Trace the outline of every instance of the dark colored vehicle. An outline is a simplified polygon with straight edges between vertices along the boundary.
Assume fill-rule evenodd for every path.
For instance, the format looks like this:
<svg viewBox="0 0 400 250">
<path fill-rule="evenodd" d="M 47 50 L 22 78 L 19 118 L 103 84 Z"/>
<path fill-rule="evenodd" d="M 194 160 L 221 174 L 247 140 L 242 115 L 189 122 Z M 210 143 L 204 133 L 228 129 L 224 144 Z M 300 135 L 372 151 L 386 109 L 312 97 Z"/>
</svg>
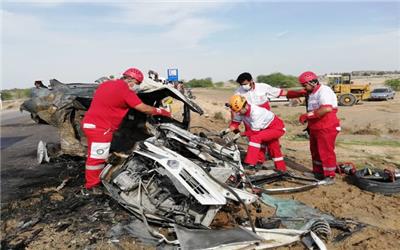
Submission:
<svg viewBox="0 0 400 250">
<path fill-rule="evenodd" d="M 370 100 L 386 100 L 386 101 L 390 99 L 394 99 L 395 93 L 390 87 L 380 87 L 382 88 L 377 88 L 372 91 L 371 93 Z"/>
<path fill-rule="evenodd" d="M 32 97 L 21 105 L 20 110 L 24 110 L 30 112 L 33 120 L 38 123 L 51 125 L 59 129 L 61 149 L 60 154 L 65 154 L 81 156 L 85 156 L 86 148 L 86 140 L 81 129 L 80 123 L 89 107 L 94 93 L 98 84 L 73 83 L 65 84 L 54 79 L 50 81 L 49 88 L 34 88 L 32 91 Z M 131 149 L 136 141 L 152 136 L 148 128 L 147 123 L 152 124 L 161 123 L 166 121 L 174 124 L 182 128 L 187 129 L 190 124 L 190 111 L 202 114 L 202 110 L 198 105 L 174 88 L 155 82 L 150 79 L 145 79 L 141 85 L 138 95 L 144 103 L 157 107 L 161 106 L 164 98 L 168 97 L 172 97 L 182 104 L 181 107 L 182 114 L 179 119 L 173 118 L 149 117 L 133 109 L 128 112 L 121 125 L 114 135 L 112 146 L 112 150 L 121 151 L 125 151 Z"/>
</svg>

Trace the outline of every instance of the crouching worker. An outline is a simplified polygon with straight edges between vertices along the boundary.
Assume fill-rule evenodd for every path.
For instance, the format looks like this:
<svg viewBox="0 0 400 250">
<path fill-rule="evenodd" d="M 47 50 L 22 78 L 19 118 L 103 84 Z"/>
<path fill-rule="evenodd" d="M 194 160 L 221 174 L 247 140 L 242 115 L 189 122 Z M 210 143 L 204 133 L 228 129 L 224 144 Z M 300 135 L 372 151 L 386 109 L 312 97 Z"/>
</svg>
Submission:
<svg viewBox="0 0 400 250">
<path fill-rule="evenodd" d="M 275 165 L 275 169 L 283 172 L 286 171 L 286 167 L 280 147 L 279 138 L 283 136 L 285 132 L 284 124 L 282 120 L 272 112 L 262 107 L 255 105 L 250 105 L 243 96 L 235 95 L 230 98 L 229 106 L 234 113 L 234 119 L 236 126 L 231 123 L 229 130 L 233 132 L 239 132 L 237 123 L 239 125 L 242 121 L 248 129 L 243 135 L 248 137 L 249 141 L 247 152 L 244 162 L 247 164 L 246 168 L 251 169 L 257 169 L 257 164 L 263 164 L 265 161 L 265 153 L 267 149 Z"/>
<path fill-rule="evenodd" d="M 154 115 L 170 117 L 171 113 L 163 109 L 153 107 L 145 104 L 140 100 L 135 91 L 139 86 L 143 80 L 143 75 L 141 71 L 135 68 L 130 68 L 124 72 L 121 79 L 107 81 L 102 83 L 95 92 L 89 109 L 86 113 L 81 125 L 87 139 L 88 149 L 85 170 L 85 178 L 86 180 L 85 187 L 82 191 L 83 195 L 100 194 L 103 192 L 99 189 L 100 181 L 99 175 L 105 166 L 105 162 L 109 154 L 110 145 L 112 140 L 113 134 L 118 128 L 130 108 L 132 108 L 149 115 Z"/>
</svg>

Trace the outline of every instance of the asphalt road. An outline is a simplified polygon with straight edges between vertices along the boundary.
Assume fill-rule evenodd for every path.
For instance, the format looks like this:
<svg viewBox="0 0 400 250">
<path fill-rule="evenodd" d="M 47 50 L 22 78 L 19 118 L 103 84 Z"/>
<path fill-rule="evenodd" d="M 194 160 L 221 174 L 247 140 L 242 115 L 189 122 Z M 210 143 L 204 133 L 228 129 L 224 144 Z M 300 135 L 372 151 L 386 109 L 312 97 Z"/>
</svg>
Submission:
<svg viewBox="0 0 400 250">
<path fill-rule="evenodd" d="M 29 113 L 16 111 L 3 111 L 0 113 L 1 121 L 1 202 L 2 206 L 12 200 L 19 199 L 28 195 L 32 192 L 31 188 L 35 182 L 46 177 L 47 173 L 51 174 L 51 164 L 45 165 L 38 165 L 36 162 L 36 148 L 39 141 L 42 140 L 48 142 L 58 142 L 58 136 L 55 128 L 47 125 L 38 125 L 31 120 Z"/>
</svg>

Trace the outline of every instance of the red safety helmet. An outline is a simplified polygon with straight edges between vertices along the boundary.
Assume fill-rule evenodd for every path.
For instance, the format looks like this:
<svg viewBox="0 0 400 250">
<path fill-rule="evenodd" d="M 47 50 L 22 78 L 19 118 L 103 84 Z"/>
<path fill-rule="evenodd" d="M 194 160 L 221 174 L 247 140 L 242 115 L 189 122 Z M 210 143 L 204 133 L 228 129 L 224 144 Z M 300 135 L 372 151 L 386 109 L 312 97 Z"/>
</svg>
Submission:
<svg viewBox="0 0 400 250">
<path fill-rule="evenodd" d="M 305 71 L 307 72 L 304 72 L 300 75 L 298 79 L 300 83 L 300 84 L 304 85 L 309 82 L 313 80 L 317 80 L 318 78 L 318 76 L 314 73 L 310 71 Z"/>
<path fill-rule="evenodd" d="M 143 74 L 139 69 L 135 68 L 130 68 L 126 70 L 123 74 L 123 76 L 130 77 L 137 80 L 140 84 L 142 82 L 144 78 Z"/>
</svg>

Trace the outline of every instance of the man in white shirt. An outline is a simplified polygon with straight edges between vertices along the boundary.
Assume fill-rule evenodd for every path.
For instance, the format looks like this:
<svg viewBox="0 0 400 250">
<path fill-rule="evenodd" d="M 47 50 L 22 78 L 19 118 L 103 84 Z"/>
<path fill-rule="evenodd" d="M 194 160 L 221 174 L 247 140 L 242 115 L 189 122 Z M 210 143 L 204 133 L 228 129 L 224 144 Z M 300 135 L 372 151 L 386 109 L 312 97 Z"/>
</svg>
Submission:
<svg viewBox="0 0 400 250">
<path fill-rule="evenodd" d="M 250 73 L 244 72 L 238 76 L 236 82 L 240 84 L 239 88 L 236 88 L 235 95 L 241 95 L 245 97 L 249 104 L 258 106 L 263 107 L 270 110 L 270 106 L 269 101 L 270 98 L 276 98 L 280 96 L 286 96 L 286 91 L 282 89 L 274 87 L 268 84 L 264 83 L 255 83 Z"/>
<path fill-rule="evenodd" d="M 321 85 L 318 80 L 318 76 L 314 73 L 310 71 L 302 73 L 299 77 L 299 82 L 307 92 L 308 99 L 307 108 L 308 112 L 303 114 L 299 117 L 299 121 L 303 124 L 307 123 L 307 127 L 310 135 L 310 149 L 312 158 L 313 170 L 317 177 L 324 178 L 328 180 L 334 180 L 337 161 L 336 163 L 335 145 L 336 139 L 340 129 L 340 121 L 337 116 L 338 108 L 337 97 L 331 88 L 325 85 Z"/>
</svg>

